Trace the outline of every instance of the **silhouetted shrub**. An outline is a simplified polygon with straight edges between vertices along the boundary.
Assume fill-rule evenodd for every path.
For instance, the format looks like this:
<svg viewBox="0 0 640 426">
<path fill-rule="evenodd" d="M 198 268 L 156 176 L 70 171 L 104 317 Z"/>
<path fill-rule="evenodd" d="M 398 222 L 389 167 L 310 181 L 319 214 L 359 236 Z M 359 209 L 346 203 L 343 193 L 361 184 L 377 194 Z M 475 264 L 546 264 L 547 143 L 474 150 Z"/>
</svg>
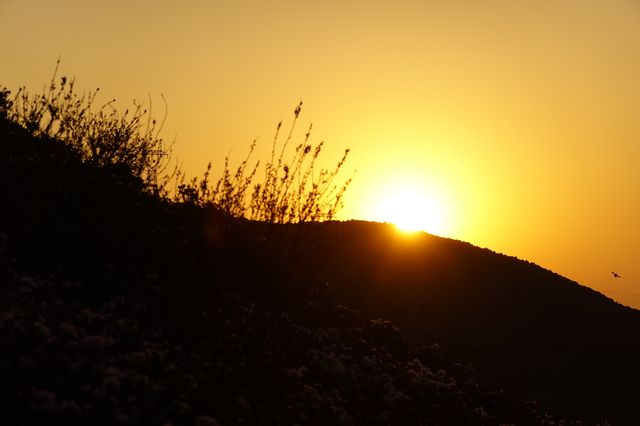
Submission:
<svg viewBox="0 0 640 426">
<path fill-rule="evenodd" d="M 12 106 L 12 102 L 10 98 L 9 99 L 10 91 L 2 86 L 0 89 L 0 119 L 6 119 L 9 112 Z"/>
<path fill-rule="evenodd" d="M 250 146 L 249 153 L 236 169 L 232 170 L 227 156 L 220 176 L 214 185 L 210 183 L 211 162 L 201 179 L 194 178 L 185 182 L 185 173 L 176 168 L 170 169 L 172 143 L 167 147 L 160 135 L 166 115 L 160 123 L 152 115 L 150 99 L 148 110 L 141 102 L 134 100 L 132 110 L 126 109 L 123 114 L 115 108 L 115 98 L 97 108 L 98 89 L 78 95 L 75 88 L 75 80 L 63 76 L 58 79 L 59 59 L 52 78 L 41 94 L 32 94 L 24 87 L 19 88 L 13 98 L 5 88 L 0 89 L 0 116 L 21 125 L 34 136 L 60 140 L 79 154 L 83 161 L 105 169 L 121 171 L 140 180 L 147 191 L 166 197 L 171 195 L 174 201 L 205 207 L 215 207 L 231 216 L 275 223 L 292 223 L 333 219 L 342 205 L 342 198 L 352 178 L 338 184 L 335 179 L 343 166 L 349 153 L 348 148 L 333 170 L 316 167 L 316 161 L 323 147 L 323 141 L 316 145 L 310 143 L 311 125 L 305 135 L 304 140 L 291 151 L 293 136 L 302 106 L 302 101 L 295 108 L 293 121 L 284 142 L 280 143 L 281 121 L 277 126 L 270 157 L 265 163 L 263 180 L 254 183 L 260 161 L 250 168 L 249 163 L 256 147 L 255 140 Z M 175 193 L 169 194 L 168 185 L 174 178 L 176 183 Z"/>
<path fill-rule="evenodd" d="M 164 120 L 158 123 L 151 113 L 151 103 L 147 110 L 142 102 L 134 100 L 134 108 L 121 113 L 115 108 L 115 98 L 96 108 L 96 99 L 99 89 L 80 95 L 75 91 L 75 80 L 64 76 L 57 78 L 59 59 L 51 80 L 41 94 L 32 94 L 24 87 L 19 88 L 14 97 L 10 100 L 9 93 L 5 88 L 0 94 L 0 114 L 21 125 L 36 137 L 47 137 L 59 140 L 79 153 L 83 160 L 99 167 L 106 167 L 126 170 L 145 184 L 145 188 L 157 193 L 164 193 L 164 189 L 171 177 L 172 173 L 165 173 L 170 159 L 170 148 L 165 147 L 163 139 L 159 136 Z"/>
<path fill-rule="evenodd" d="M 343 196 L 351 181 L 351 177 L 342 183 L 336 183 L 336 179 L 346 160 L 350 150 L 346 149 L 342 157 L 333 170 L 323 169 L 317 170 L 316 161 L 323 147 L 323 141 L 315 146 L 309 141 L 312 127 L 310 124 L 302 142 L 296 145 L 293 151 L 289 150 L 302 106 L 302 101 L 294 109 L 294 117 L 285 140 L 280 144 L 282 121 L 278 123 L 272 145 L 271 154 L 264 166 L 264 176 L 262 181 L 251 186 L 260 165 L 258 160 L 253 167 L 248 167 L 256 145 L 255 140 L 250 146 L 248 155 L 232 173 L 229 164 L 229 157 L 226 157 L 222 174 L 214 186 L 209 183 L 211 163 L 209 163 L 202 179 L 194 179 L 186 183 L 180 182 L 176 196 L 177 201 L 187 202 L 202 206 L 214 205 L 234 217 L 244 217 L 255 220 L 273 223 L 294 223 L 312 221 L 332 220 L 342 205 Z"/>
</svg>

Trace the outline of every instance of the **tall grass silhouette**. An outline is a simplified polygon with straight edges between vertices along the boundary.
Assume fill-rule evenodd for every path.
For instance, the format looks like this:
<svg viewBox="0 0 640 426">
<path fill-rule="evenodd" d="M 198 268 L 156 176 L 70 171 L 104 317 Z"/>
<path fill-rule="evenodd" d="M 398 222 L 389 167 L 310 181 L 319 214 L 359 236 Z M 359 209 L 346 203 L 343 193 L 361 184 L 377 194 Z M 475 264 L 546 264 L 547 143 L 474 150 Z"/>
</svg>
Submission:
<svg viewBox="0 0 640 426">
<path fill-rule="evenodd" d="M 318 168 L 317 161 L 325 143 L 314 144 L 310 141 L 312 126 L 309 126 L 301 142 L 294 144 L 294 135 L 302 108 L 302 101 L 295 108 L 292 122 L 284 139 L 281 134 L 283 122 L 278 122 L 272 144 L 271 153 L 264 163 L 263 175 L 259 177 L 260 160 L 253 163 L 256 141 L 250 143 L 248 155 L 234 168 L 226 155 L 220 175 L 212 181 L 212 163 L 210 162 L 201 178 L 187 179 L 185 172 L 172 162 L 173 141 L 167 145 L 160 135 L 167 116 L 167 104 L 164 96 L 165 114 L 160 122 L 153 117 L 151 98 L 147 108 L 144 103 L 134 100 L 132 109 L 119 112 L 113 98 L 100 106 L 97 101 L 98 89 L 80 94 L 76 91 L 75 80 L 63 76 L 58 79 L 59 59 L 51 79 L 41 93 L 33 93 L 21 86 L 12 98 L 6 89 L 0 90 L 0 114 L 23 127 L 36 137 L 58 139 L 78 153 L 84 161 L 103 168 L 115 168 L 129 174 L 140 181 L 144 190 L 175 202 L 217 209 L 231 216 L 273 223 L 292 223 L 331 220 L 343 206 L 343 197 L 353 177 L 341 181 L 337 179 L 351 150 L 346 149 L 334 169 Z"/>
<path fill-rule="evenodd" d="M 251 143 L 247 156 L 233 171 L 230 167 L 229 156 L 225 157 L 224 167 L 221 175 L 214 185 L 209 182 L 212 163 L 209 163 L 202 179 L 193 179 L 187 183 L 181 182 L 178 187 L 177 200 L 204 206 L 208 205 L 215 206 L 232 216 L 273 223 L 291 223 L 332 220 L 343 205 L 343 197 L 353 177 L 337 183 L 337 178 L 347 159 L 350 149 L 346 149 L 334 169 L 318 168 L 316 162 L 324 145 L 324 141 L 315 145 L 310 142 L 312 124 L 307 130 L 302 141 L 293 147 L 294 134 L 302 108 L 302 101 L 294 109 L 292 122 L 282 142 L 282 132 L 283 121 L 278 123 L 273 140 L 269 159 L 265 162 L 263 179 L 252 185 L 256 177 L 261 162 L 257 161 L 251 167 L 249 163 L 255 150 L 256 142 Z"/>
<path fill-rule="evenodd" d="M 78 153 L 84 161 L 105 168 L 119 168 L 140 179 L 147 190 L 161 194 L 171 178 L 173 173 L 167 173 L 170 162 L 171 145 L 166 146 L 160 135 L 166 116 L 159 122 L 153 117 L 150 99 L 148 108 L 141 102 L 134 100 L 132 109 L 121 112 L 116 109 L 114 98 L 101 105 L 97 105 L 97 96 L 100 88 L 80 94 L 76 91 L 75 79 L 70 79 L 65 76 L 58 78 L 60 60 L 58 60 L 51 80 L 41 93 L 33 93 L 21 86 L 11 100 L 8 91 L 4 90 L 2 94 L 2 104 L 5 116 L 23 127 L 36 137 L 46 137 L 60 140 Z"/>
</svg>

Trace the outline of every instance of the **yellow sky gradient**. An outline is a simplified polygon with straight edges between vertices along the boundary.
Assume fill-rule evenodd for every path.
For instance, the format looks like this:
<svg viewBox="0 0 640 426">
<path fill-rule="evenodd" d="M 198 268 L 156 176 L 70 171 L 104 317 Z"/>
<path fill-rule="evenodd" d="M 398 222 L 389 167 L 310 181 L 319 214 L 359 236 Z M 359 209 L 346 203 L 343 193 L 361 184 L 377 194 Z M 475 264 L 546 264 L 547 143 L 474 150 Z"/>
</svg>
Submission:
<svg viewBox="0 0 640 426">
<path fill-rule="evenodd" d="M 0 0 L 1 84 L 13 90 L 23 85 L 38 91 L 48 80 L 59 55 L 62 59 L 61 73 L 76 76 L 79 88 L 101 88 L 103 95 L 116 97 L 123 105 L 151 94 L 160 113 L 160 92 L 166 96 L 170 108 L 164 136 L 177 139 L 174 152 L 190 175 L 200 174 L 209 160 L 220 166 L 225 153 L 240 159 L 253 139 L 258 139 L 259 153 L 268 151 L 277 121 L 288 120 L 299 99 L 304 101 L 300 131 L 313 121 L 315 141 L 326 140 L 325 166 L 335 164 L 345 146 L 353 149 L 346 168 L 358 171 L 346 197 L 342 218 L 375 219 L 375 204 L 395 186 L 418 186 L 447 215 L 441 234 L 535 262 L 625 303 L 640 308 L 640 2 L 634 0 L 408 1 L 319 1 L 209 0 L 155 1 Z M 624 277 L 614 281 L 612 269 Z"/>
</svg>

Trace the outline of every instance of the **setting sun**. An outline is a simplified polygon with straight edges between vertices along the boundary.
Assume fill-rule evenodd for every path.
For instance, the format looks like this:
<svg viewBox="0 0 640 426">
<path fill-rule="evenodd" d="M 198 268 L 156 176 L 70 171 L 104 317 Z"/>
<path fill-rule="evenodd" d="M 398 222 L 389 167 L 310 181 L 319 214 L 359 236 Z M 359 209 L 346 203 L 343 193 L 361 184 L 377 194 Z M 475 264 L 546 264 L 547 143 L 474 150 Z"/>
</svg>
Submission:
<svg viewBox="0 0 640 426">
<path fill-rule="evenodd" d="M 394 188 L 389 188 L 377 195 L 373 210 L 374 219 L 379 221 L 392 223 L 401 230 L 406 232 L 425 231 L 433 234 L 442 235 L 446 234 L 450 225 L 447 220 L 447 216 L 445 212 L 445 207 L 442 201 L 418 187 L 398 185 Z"/>
</svg>

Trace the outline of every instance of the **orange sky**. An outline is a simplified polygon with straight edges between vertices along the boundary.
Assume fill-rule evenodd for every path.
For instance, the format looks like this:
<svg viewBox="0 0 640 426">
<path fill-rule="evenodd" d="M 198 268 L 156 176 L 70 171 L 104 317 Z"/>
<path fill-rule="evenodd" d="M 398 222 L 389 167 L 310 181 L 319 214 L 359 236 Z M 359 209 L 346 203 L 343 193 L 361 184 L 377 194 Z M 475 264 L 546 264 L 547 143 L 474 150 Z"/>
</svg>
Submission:
<svg viewBox="0 0 640 426">
<path fill-rule="evenodd" d="M 299 99 L 305 102 L 300 130 L 313 120 L 315 141 L 326 140 L 326 166 L 332 165 L 348 145 L 352 151 L 347 167 L 358 171 L 346 198 L 342 218 L 374 219 L 380 202 L 397 188 L 416 187 L 423 190 L 428 204 L 442 212 L 441 234 L 529 260 L 598 290 L 624 303 L 640 308 L 640 65 L 640 3 L 634 0 L 344 1 L 185 0 L 173 1 L 0 0 L 1 84 L 13 90 L 24 84 L 36 91 L 48 81 L 58 56 L 62 57 L 62 74 L 76 75 L 79 88 L 96 88 L 127 105 L 133 98 L 144 99 L 151 94 L 159 111 L 161 92 L 170 104 L 165 136 L 177 138 L 175 153 L 189 174 L 200 174 L 210 159 L 219 166 L 225 153 L 240 158 L 255 137 L 268 150 L 276 122 L 288 119 Z M 613 280 L 610 270 L 619 272 L 624 279 Z"/>
</svg>

